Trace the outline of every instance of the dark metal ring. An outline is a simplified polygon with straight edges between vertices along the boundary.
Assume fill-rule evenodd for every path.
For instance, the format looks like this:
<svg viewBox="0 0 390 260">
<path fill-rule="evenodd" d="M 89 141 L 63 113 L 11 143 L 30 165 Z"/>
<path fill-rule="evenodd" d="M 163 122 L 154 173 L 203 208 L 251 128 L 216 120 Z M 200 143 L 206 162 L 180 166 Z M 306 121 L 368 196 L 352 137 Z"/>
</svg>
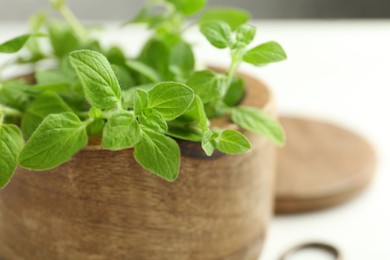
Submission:
<svg viewBox="0 0 390 260">
<path fill-rule="evenodd" d="M 280 257 L 280 260 L 286 260 L 294 254 L 299 251 L 312 248 L 312 249 L 316 249 L 330 253 L 333 255 L 335 260 L 342 260 L 342 257 L 340 251 L 335 247 L 331 245 L 323 243 L 317 242 L 309 242 L 311 243 L 306 243 L 298 245 L 290 249 Z"/>
</svg>

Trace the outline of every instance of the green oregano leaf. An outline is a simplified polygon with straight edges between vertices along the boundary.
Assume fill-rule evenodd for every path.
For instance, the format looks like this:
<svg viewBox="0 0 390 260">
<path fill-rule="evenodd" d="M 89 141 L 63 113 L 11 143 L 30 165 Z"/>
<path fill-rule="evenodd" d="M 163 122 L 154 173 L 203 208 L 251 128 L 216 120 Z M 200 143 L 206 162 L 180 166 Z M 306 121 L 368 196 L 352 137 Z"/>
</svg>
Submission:
<svg viewBox="0 0 390 260">
<path fill-rule="evenodd" d="M 29 101 L 29 97 L 26 91 L 32 87 L 28 85 L 24 82 L 20 81 L 5 81 L 7 82 L 0 83 L 0 103 L 20 110 L 24 110 L 27 105 Z"/>
<path fill-rule="evenodd" d="M 66 112 L 71 112 L 72 110 L 62 99 L 59 95 L 53 92 L 45 92 L 37 97 L 31 104 L 23 115 L 21 123 L 21 128 L 25 137 L 30 137 L 39 125 L 44 119 L 44 118 L 50 114 L 56 114 Z"/>
<path fill-rule="evenodd" d="M 166 136 L 156 132 L 145 129 L 143 131 L 142 139 L 135 146 L 135 150 L 134 154 L 135 158 L 140 165 L 144 168 L 156 174 L 166 180 L 171 182 L 175 180 L 178 176 L 179 172 L 180 160 L 180 149 L 176 141 Z"/>
<path fill-rule="evenodd" d="M 68 55 L 69 56 L 65 56 L 61 59 L 61 63 L 59 66 L 59 71 L 64 75 L 65 75 L 70 81 L 71 79 L 73 84 L 77 78 L 77 76 L 70 62 L 70 56 Z M 82 90 L 81 85 L 80 86 L 80 90 Z"/>
<path fill-rule="evenodd" d="M 103 116 L 103 112 L 99 109 L 92 107 L 89 112 L 89 117 L 93 119 L 94 121 L 88 125 L 87 130 L 88 135 L 91 136 L 100 136 L 102 135 L 105 124 L 105 120 Z"/>
<path fill-rule="evenodd" d="M 226 130 L 222 132 L 222 133 L 218 138 L 217 145 L 217 149 L 226 154 L 239 154 L 247 152 L 251 149 L 251 146 L 248 140 L 244 135 L 237 131 L 233 130 Z"/>
<path fill-rule="evenodd" d="M 188 110 L 180 117 L 174 121 L 168 123 L 169 128 L 168 131 L 168 135 L 177 138 L 189 141 L 196 142 L 201 142 L 203 137 L 204 132 L 208 130 L 209 122 L 205 112 L 203 103 L 200 97 L 196 95 L 194 100 L 192 104 Z"/>
<path fill-rule="evenodd" d="M 241 127 L 254 133 L 260 134 L 264 136 L 272 141 L 278 145 L 283 145 L 285 142 L 285 134 L 282 126 L 274 119 L 262 111 L 258 109 L 247 107 L 241 107 L 232 110 L 232 119 L 235 123 Z"/>
<path fill-rule="evenodd" d="M 203 102 L 199 96 L 196 96 L 194 100 L 196 106 L 197 116 L 198 119 L 197 122 L 202 131 L 203 132 L 207 131 L 209 124 L 209 123 L 204 107 Z"/>
<path fill-rule="evenodd" d="M 140 85 L 136 86 L 124 91 L 122 91 L 123 102 L 122 102 L 124 107 L 127 108 L 134 108 L 135 105 L 136 93 L 138 89 L 144 90 L 146 93 L 147 94 L 152 88 L 153 90 L 154 84 L 152 83 L 150 84 Z"/>
<path fill-rule="evenodd" d="M 52 83 L 54 84 L 42 85 L 38 85 L 28 87 L 31 88 L 28 90 L 34 93 L 53 92 L 62 95 L 62 97 L 65 97 L 75 95 L 74 90 L 72 85 L 68 83 Z"/>
<path fill-rule="evenodd" d="M 194 69 L 195 63 L 195 59 L 194 54 L 190 45 L 187 43 L 183 41 L 179 41 L 172 49 L 170 59 L 170 68 L 171 72 L 180 77 L 179 78 L 179 79 L 186 78 Z"/>
<path fill-rule="evenodd" d="M 122 111 L 114 114 L 108 121 L 103 132 L 102 147 L 106 149 L 113 150 L 120 150 L 130 148 L 134 146 L 140 140 L 141 136 L 141 130 L 139 125 L 135 117 L 132 113 L 126 111 Z"/>
<path fill-rule="evenodd" d="M 13 125 L 0 125 L 0 188 L 5 187 L 9 182 L 12 177 L 17 166 L 17 159 L 21 150 L 23 149 L 24 143 L 21 131 L 17 127 Z"/>
<path fill-rule="evenodd" d="M 213 100 L 212 102 L 205 104 L 205 110 L 208 117 L 209 118 L 211 119 L 220 117 L 226 114 L 229 110 L 229 108 L 222 100 L 218 99 L 217 100 Z"/>
<path fill-rule="evenodd" d="M 194 91 L 196 95 L 200 96 L 200 97 L 204 103 L 207 103 L 214 99 L 217 99 L 222 96 L 224 87 L 224 81 L 222 76 L 216 73 L 209 70 L 199 71 L 193 73 L 188 79 L 186 84 Z"/>
<path fill-rule="evenodd" d="M 216 139 L 218 135 L 210 130 L 208 130 L 204 133 L 203 137 L 201 145 L 202 145 L 202 149 L 203 149 L 207 156 L 212 156 L 217 145 L 216 140 Z"/>
<path fill-rule="evenodd" d="M 200 29 L 202 33 L 212 45 L 218 48 L 222 49 L 233 46 L 232 31 L 229 25 L 230 24 L 228 24 L 222 21 L 217 20 L 213 21 L 205 22 L 200 25 Z"/>
<path fill-rule="evenodd" d="M 158 132 L 165 133 L 168 131 L 168 127 L 167 123 L 163 117 L 162 114 L 157 111 L 153 109 L 148 109 L 142 113 L 138 118 L 141 124 L 145 126 Z"/>
<path fill-rule="evenodd" d="M 238 77 L 237 77 L 233 79 L 233 80 L 227 91 L 223 101 L 227 106 L 232 107 L 240 103 L 244 97 L 245 95 L 245 83 L 243 79 Z"/>
<path fill-rule="evenodd" d="M 128 67 L 146 78 L 152 82 L 158 82 L 160 81 L 160 77 L 157 71 L 155 71 L 155 69 L 142 62 L 133 60 L 134 61 L 129 61 L 126 63 Z"/>
<path fill-rule="evenodd" d="M 175 6 L 177 10 L 185 15 L 191 15 L 197 12 L 203 8 L 206 5 L 207 1 L 208 0 L 166 0 L 171 3 Z"/>
<path fill-rule="evenodd" d="M 103 118 L 103 112 L 99 109 L 95 108 L 91 108 L 89 112 L 88 113 L 89 117 L 94 119 Z"/>
<path fill-rule="evenodd" d="M 185 85 L 181 83 L 173 82 L 164 82 L 156 85 L 149 93 L 149 107 L 160 113 L 164 119 L 168 121 L 172 120 L 176 118 L 185 112 L 190 106 L 194 98 L 194 93 L 192 89 Z"/>
<path fill-rule="evenodd" d="M 57 70 L 43 71 L 39 70 L 35 72 L 35 77 L 38 85 L 42 86 L 46 85 L 65 84 L 71 84 L 73 83 L 75 79 L 66 74 L 62 71 L 61 70 Z"/>
<path fill-rule="evenodd" d="M 75 51 L 70 54 L 70 61 L 77 74 L 78 77 L 82 84 L 86 98 L 92 106 L 101 109 L 111 109 L 117 106 L 121 107 L 121 91 L 118 80 L 115 75 L 107 59 L 101 54 L 97 52 L 88 50 L 83 50 L 79 51 Z"/>
<path fill-rule="evenodd" d="M 199 131 L 199 128 L 195 127 L 188 126 L 184 126 L 176 125 L 178 126 L 172 125 L 174 126 L 169 126 L 169 128 L 167 134 L 172 137 L 188 141 L 194 142 L 198 142 L 198 143 L 202 141 L 203 135 L 201 131 Z"/>
<path fill-rule="evenodd" d="M 256 34 L 256 27 L 253 26 L 248 24 L 244 24 L 240 26 L 239 26 L 236 33 L 236 38 L 237 44 L 241 44 L 245 46 L 249 44 L 253 41 Z"/>
<path fill-rule="evenodd" d="M 142 89 L 138 88 L 136 91 L 134 98 L 135 99 L 134 104 L 134 112 L 136 116 L 142 115 L 142 112 L 146 110 L 148 108 L 149 104 L 149 93 L 146 91 Z"/>
<path fill-rule="evenodd" d="M 283 60 L 287 59 L 287 55 L 283 49 L 278 43 L 274 42 L 269 42 L 260 45 L 246 52 L 243 57 L 243 60 L 248 63 L 258 66 L 260 66 L 275 62 L 283 61 Z"/>
<path fill-rule="evenodd" d="M 126 66 L 112 64 L 112 68 L 117 78 L 121 88 L 122 92 L 122 97 L 123 95 L 123 91 L 126 90 L 127 90 L 136 85 L 135 81 L 131 74 Z"/>
<path fill-rule="evenodd" d="M 152 39 L 147 42 L 142 50 L 138 59 L 145 64 L 152 68 L 158 73 L 161 80 L 171 80 L 171 73 L 169 70 L 169 64 L 171 52 L 166 43 L 161 40 Z M 151 81 L 149 80 L 146 82 L 142 80 L 141 84 L 148 83 Z"/>
<path fill-rule="evenodd" d="M 94 119 L 94 121 L 88 125 L 87 130 L 88 137 L 89 136 L 94 136 L 101 137 L 104 129 L 105 124 L 105 120 L 102 118 L 96 118 L 98 119 Z"/>
<path fill-rule="evenodd" d="M 19 36 L 9 40 L 0 44 L 0 53 L 5 53 L 9 54 L 11 53 L 15 53 L 22 49 L 27 42 L 31 36 L 31 34 L 25 34 L 20 36 Z"/>
<path fill-rule="evenodd" d="M 122 66 L 126 64 L 127 59 L 125 54 L 121 48 L 117 46 L 113 46 L 109 48 L 105 53 L 106 58 L 108 59 L 111 64 L 120 65 Z"/>
<path fill-rule="evenodd" d="M 247 11 L 236 8 L 220 8 L 216 7 L 218 8 L 211 8 L 206 11 L 202 16 L 200 19 L 200 23 L 202 23 L 215 20 L 220 20 L 225 22 L 229 24 L 232 29 L 232 30 L 236 30 L 240 25 L 244 24 L 250 20 L 250 15 Z"/>
<path fill-rule="evenodd" d="M 81 149 L 86 146 L 88 142 L 88 138 L 86 130 L 87 124 L 86 122 L 81 122 L 77 115 L 68 111 L 67 113 L 57 114 L 51 114 L 45 118 L 31 137 L 20 154 L 19 159 L 19 164 L 25 168 L 35 170 L 47 170 L 58 166 L 71 159 L 71 157 Z"/>
<path fill-rule="evenodd" d="M 79 48 L 81 44 L 78 37 L 73 29 L 68 25 L 62 22 L 55 22 L 51 21 L 48 25 L 48 30 L 50 42 L 54 53 L 57 57 L 61 58 L 70 53 L 70 52 Z"/>
</svg>

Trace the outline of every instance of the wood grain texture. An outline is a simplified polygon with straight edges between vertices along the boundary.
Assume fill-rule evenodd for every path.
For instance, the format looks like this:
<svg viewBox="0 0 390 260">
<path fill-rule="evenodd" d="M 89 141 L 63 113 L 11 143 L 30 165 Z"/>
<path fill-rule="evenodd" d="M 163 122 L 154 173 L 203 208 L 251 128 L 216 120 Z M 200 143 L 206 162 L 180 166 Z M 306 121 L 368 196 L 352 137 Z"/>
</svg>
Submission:
<svg viewBox="0 0 390 260">
<path fill-rule="evenodd" d="M 286 130 L 287 138 L 287 144 L 285 148 L 278 151 L 276 202 L 276 213 L 296 213 L 317 210 L 332 207 L 347 201 L 362 192 L 368 185 L 374 176 L 376 163 L 376 155 L 370 144 L 360 136 L 349 131 L 331 124 L 307 119 L 287 117 L 282 117 L 281 121 Z"/>
<path fill-rule="evenodd" d="M 134 161 L 132 149 L 115 152 L 102 150 L 97 144 L 91 145 L 77 154 L 71 161 L 56 169 L 38 173 L 18 168 L 12 183 L 0 193 L 0 259 L 13 260 L 23 259 L 36 260 L 78 259 L 89 260 L 115 259 L 156 260 L 201 260 L 214 259 L 237 260 L 257 260 L 262 248 L 273 206 L 274 163 L 276 152 L 273 145 L 263 138 L 246 133 L 253 144 L 252 152 L 236 156 L 216 156 L 207 160 L 198 154 L 187 150 L 199 151 L 199 144 L 187 142 L 180 142 L 183 153 L 179 179 L 174 183 L 168 183 L 144 170 Z M 261 83 L 249 77 L 245 77 L 249 87 L 243 104 L 263 108 L 268 112 L 275 115 L 273 100 L 267 88 Z M 212 123 L 232 127 L 227 119 L 221 119 Z"/>
</svg>

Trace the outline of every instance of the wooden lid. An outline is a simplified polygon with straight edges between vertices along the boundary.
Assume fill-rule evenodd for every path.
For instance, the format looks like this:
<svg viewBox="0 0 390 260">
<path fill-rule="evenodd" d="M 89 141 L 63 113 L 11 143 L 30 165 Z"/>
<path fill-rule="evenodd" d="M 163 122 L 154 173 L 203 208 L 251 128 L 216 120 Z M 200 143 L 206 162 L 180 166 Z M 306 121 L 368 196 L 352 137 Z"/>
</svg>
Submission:
<svg viewBox="0 0 390 260">
<path fill-rule="evenodd" d="M 282 117 L 281 122 L 285 128 L 287 136 L 287 145 L 278 151 L 277 179 L 276 196 L 276 213 L 295 213 L 322 209 L 334 206 L 346 201 L 358 194 L 370 183 L 375 171 L 375 152 L 368 142 L 361 137 L 344 129 L 327 123 L 297 118 Z"/>
</svg>

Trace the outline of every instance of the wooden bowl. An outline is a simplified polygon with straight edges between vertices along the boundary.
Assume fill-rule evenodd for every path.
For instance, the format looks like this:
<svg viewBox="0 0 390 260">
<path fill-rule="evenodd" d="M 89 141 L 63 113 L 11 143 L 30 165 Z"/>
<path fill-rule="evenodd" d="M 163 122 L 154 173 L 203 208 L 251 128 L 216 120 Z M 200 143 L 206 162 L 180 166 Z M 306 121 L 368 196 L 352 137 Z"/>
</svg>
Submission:
<svg viewBox="0 0 390 260">
<path fill-rule="evenodd" d="M 212 259 L 258 259 L 265 238 L 268 222 L 272 214 L 275 159 L 275 148 L 270 142 L 259 136 L 246 133 L 253 145 L 253 150 L 249 153 L 237 156 L 219 155 L 209 158 L 202 155 L 199 143 L 181 142 L 182 154 L 180 176 L 176 182 L 168 183 L 141 168 L 133 158 L 133 149 L 115 152 L 107 151 L 96 145 L 91 145 L 74 156 L 72 160 L 58 168 L 38 173 L 18 168 L 10 185 L 0 192 L 0 259 L 73 259 L 93 260 L 107 259 L 166 260 L 179 259 L 203 260 Z M 242 104 L 261 108 L 271 114 L 276 115 L 271 94 L 264 84 L 250 77 L 244 76 L 248 87 L 246 98 Z M 219 119 L 215 124 L 229 126 L 230 122 L 226 119 Z"/>
</svg>

